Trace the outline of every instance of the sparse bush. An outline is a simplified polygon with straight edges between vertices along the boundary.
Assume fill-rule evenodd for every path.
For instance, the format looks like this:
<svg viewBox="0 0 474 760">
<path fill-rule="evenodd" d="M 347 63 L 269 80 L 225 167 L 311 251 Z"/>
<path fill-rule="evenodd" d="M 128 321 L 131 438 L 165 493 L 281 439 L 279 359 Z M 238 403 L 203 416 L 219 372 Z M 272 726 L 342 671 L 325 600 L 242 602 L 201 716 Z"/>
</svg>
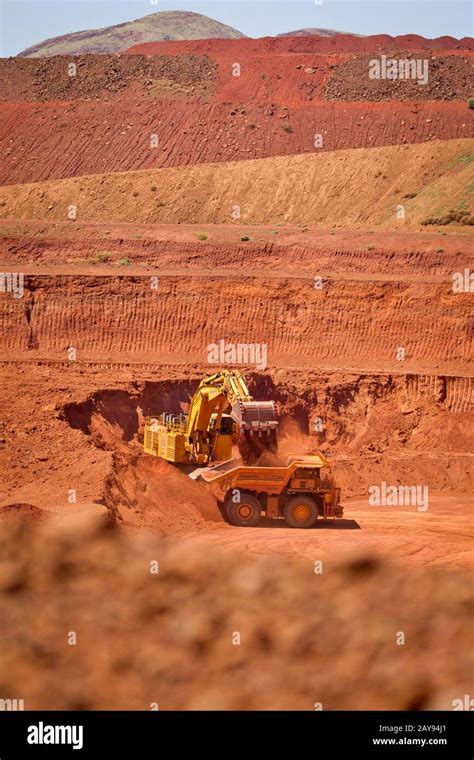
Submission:
<svg viewBox="0 0 474 760">
<path fill-rule="evenodd" d="M 254 123 L 249 123 L 247 126 L 247 128 L 251 129 L 253 130 L 254 128 L 255 130 L 257 125 Z"/>
<path fill-rule="evenodd" d="M 138 197 L 139 194 L 138 191 L 134 190 L 136 191 L 133 191 L 132 195 L 134 196 L 132 197 Z"/>
<path fill-rule="evenodd" d="M 250 237 L 248 236 L 241 236 L 240 240 L 244 242 L 245 241 L 249 241 L 250 239 Z"/>
<path fill-rule="evenodd" d="M 474 225 L 474 217 L 466 210 L 450 210 L 444 217 L 428 217 L 420 223 L 425 226 L 430 225 L 434 225 L 445 226 L 454 223 L 465 225 Z"/>
<path fill-rule="evenodd" d="M 292 133 L 293 129 L 290 123 L 285 123 L 281 125 L 282 130 L 286 132 L 287 133 Z"/>
<path fill-rule="evenodd" d="M 151 187 L 151 191 L 154 192 L 157 190 L 157 186 L 156 185 L 152 185 Z"/>
<path fill-rule="evenodd" d="M 117 266 L 130 266 L 131 264 L 132 263 L 130 258 L 123 258 L 117 261 Z"/>
<path fill-rule="evenodd" d="M 376 246 L 374 245 L 368 245 L 367 248 L 368 251 L 375 250 Z"/>
<path fill-rule="evenodd" d="M 440 247 L 436 249 L 436 253 L 442 253 L 444 252 L 444 248 Z"/>
<path fill-rule="evenodd" d="M 93 265 L 95 265 L 99 263 L 104 263 L 109 261 L 111 257 L 108 253 L 104 252 L 102 252 L 93 257 L 88 257 L 87 262 Z"/>
<path fill-rule="evenodd" d="M 197 235 L 198 239 L 202 241 L 207 240 L 207 236 L 208 237 L 206 233 L 204 233 L 202 232 Z"/>
<path fill-rule="evenodd" d="M 470 109 L 474 109 L 474 98 L 468 98 L 467 103 L 468 108 Z"/>
<path fill-rule="evenodd" d="M 415 198 L 417 195 L 417 193 L 407 193 L 403 195 L 403 198 L 410 199 Z"/>
</svg>

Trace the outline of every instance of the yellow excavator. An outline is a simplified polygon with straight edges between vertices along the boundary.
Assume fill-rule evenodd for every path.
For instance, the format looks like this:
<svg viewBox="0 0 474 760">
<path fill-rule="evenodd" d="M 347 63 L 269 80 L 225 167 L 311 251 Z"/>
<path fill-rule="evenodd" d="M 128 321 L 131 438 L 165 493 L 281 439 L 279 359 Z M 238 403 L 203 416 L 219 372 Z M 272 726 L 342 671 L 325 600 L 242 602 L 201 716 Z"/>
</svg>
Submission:
<svg viewBox="0 0 474 760">
<path fill-rule="evenodd" d="M 277 418 L 275 401 L 255 401 L 250 394 L 244 379 L 238 370 L 223 370 L 202 379 L 191 401 L 188 415 L 164 413 L 160 416 L 150 416 L 145 418 L 144 443 L 145 453 L 160 457 L 171 463 L 208 465 L 214 462 L 222 462 L 232 459 L 232 444 L 237 437 L 239 452 L 245 464 L 255 464 L 264 450 L 276 450 Z M 230 414 L 225 412 L 230 406 Z"/>
</svg>

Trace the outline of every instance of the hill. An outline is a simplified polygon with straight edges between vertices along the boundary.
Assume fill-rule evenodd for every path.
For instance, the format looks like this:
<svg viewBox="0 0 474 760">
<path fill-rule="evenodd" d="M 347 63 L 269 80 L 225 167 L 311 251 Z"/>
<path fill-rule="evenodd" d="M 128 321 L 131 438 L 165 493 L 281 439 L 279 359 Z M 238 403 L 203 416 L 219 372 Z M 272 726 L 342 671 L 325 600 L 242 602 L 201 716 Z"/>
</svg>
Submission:
<svg viewBox="0 0 474 760">
<path fill-rule="evenodd" d="M 331 37 L 342 34 L 350 36 L 360 37 L 365 36 L 348 32 L 343 32 L 336 30 L 332 29 L 314 28 L 303 28 L 297 30 L 281 33 L 275 36 L 280 37 L 307 36 L 314 35 L 324 37 Z"/>
<path fill-rule="evenodd" d="M 177 11 L 164 11 L 145 16 L 133 21 L 104 28 L 81 31 L 48 39 L 24 50 L 18 54 L 23 57 L 36 57 L 66 54 L 73 55 L 88 53 L 109 53 L 122 51 L 133 45 L 158 40 L 178 40 L 215 38 L 232 39 L 244 37 L 240 32 L 204 15 L 191 12 Z"/>
</svg>

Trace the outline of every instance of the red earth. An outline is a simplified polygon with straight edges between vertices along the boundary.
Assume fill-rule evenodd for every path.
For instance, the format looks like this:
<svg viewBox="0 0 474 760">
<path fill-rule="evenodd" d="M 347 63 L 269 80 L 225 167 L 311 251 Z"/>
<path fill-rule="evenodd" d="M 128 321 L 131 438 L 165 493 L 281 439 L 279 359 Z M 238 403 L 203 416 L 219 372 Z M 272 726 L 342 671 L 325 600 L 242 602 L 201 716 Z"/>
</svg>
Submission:
<svg viewBox="0 0 474 760">
<path fill-rule="evenodd" d="M 130 49 L 129 53 L 142 56 L 139 65 L 134 61 L 135 81 L 116 83 L 112 60 L 100 93 L 102 57 L 82 56 L 78 75 L 73 84 L 59 58 L 0 60 L 0 72 L 6 78 L 0 119 L 1 183 L 8 184 L 80 175 L 314 152 L 315 133 L 323 135 L 322 150 L 391 145 L 471 136 L 473 111 L 468 110 L 458 71 L 449 63 L 456 59 L 469 79 L 471 68 L 473 41 L 469 38 L 458 41 L 446 37 L 431 42 L 415 36 L 360 38 L 343 36 L 331 38 L 266 38 L 259 40 L 215 40 L 150 43 Z M 410 82 L 397 82 L 393 89 L 388 81 L 382 93 L 358 95 L 351 100 L 349 91 L 339 100 L 327 99 L 326 87 L 341 67 L 364 65 L 368 52 L 401 54 L 419 52 L 438 66 L 436 78 L 441 80 L 441 90 L 420 87 Z M 182 87 L 171 87 L 166 79 L 149 79 L 150 56 L 160 56 L 160 66 L 185 83 Z M 216 77 L 200 63 L 200 75 L 193 84 L 188 74 L 190 54 L 200 61 L 204 55 L 217 70 Z M 149 148 L 151 135 L 158 135 L 158 149 Z M 125 69 L 123 53 L 115 65 Z M 240 76 L 234 76 L 234 63 L 240 64 Z M 31 75 L 31 85 L 24 84 Z"/>
</svg>

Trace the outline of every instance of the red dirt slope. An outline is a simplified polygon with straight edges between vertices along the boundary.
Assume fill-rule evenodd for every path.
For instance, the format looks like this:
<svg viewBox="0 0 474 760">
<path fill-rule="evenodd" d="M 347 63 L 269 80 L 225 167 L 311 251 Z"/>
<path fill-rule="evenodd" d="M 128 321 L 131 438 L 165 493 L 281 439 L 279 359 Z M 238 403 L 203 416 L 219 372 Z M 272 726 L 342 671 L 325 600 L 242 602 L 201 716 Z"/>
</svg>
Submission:
<svg viewBox="0 0 474 760">
<path fill-rule="evenodd" d="M 458 40 L 450 36 L 428 39 L 418 35 L 411 34 L 392 37 L 384 34 L 364 37 L 342 34 L 329 37 L 316 36 L 274 37 L 266 37 L 255 39 L 223 40 L 187 40 L 158 42 L 132 46 L 127 52 L 136 52 L 148 55 L 167 52 L 169 54 L 180 54 L 186 51 L 204 54 L 210 54 L 218 50 L 225 54 L 240 52 L 255 53 L 329 53 L 340 52 L 349 53 L 386 52 L 390 50 L 407 50 L 411 51 L 422 50 L 442 51 L 451 50 L 474 50 L 474 41 L 472 37 L 464 37 Z"/>
<path fill-rule="evenodd" d="M 341 36 L 332 38 L 268 38 L 257 40 L 173 42 L 155 43 L 132 48 L 131 53 L 141 53 L 134 62 L 135 80 L 119 91 L 104 79 L 105 92 L 100 93 L 87 76 L 77 79 L 72 88 L 62 58 L 0 61 L 0 79 L 5 79 L 2 111 L 0 118 L 1 185 L 104 172 L 186 165 L 315 152 L 315 134 L 323 135 L 321 150 L 389 145 L 466 137 L 472 134 L 473 111 L 467 109 L 465 97 L 470 68 L 472 40 L 457 41 L 446 38 L 429 42 L 414 37 L 393 39 L 380 37 L 362 39 Z M 385 43 L 384 52 L 400 53 L 416 49 L 425 57 L 432 48 L 439 84 L 424 88 L 409 82 L 386 83 L 351 95 L 346 87 L 339 97 L 341 71 L 354 76 L 367 65 L 367 53 Z M 151 56 L 170 56 L 171 78 L 150 77 Z M 201 56 L 202 72 L 210 75 L 190 83 L 186 68 L 189 54 Z M 87 72 L 98 72 L 100 68 L 95 56 L 84 56 Z M 24 85 L 25 66 L 33 67 L 31 88 Z M 177 92 L 173 81 L 182 66 L 183 89 Z M 150 148 L 150 135 L 158 135 L 158 149 Z M 240 76 L 233 76 L 233 63 L 240 63 Z M 116 59 L 120 69 L 127 55 Z"/>
</svg>

